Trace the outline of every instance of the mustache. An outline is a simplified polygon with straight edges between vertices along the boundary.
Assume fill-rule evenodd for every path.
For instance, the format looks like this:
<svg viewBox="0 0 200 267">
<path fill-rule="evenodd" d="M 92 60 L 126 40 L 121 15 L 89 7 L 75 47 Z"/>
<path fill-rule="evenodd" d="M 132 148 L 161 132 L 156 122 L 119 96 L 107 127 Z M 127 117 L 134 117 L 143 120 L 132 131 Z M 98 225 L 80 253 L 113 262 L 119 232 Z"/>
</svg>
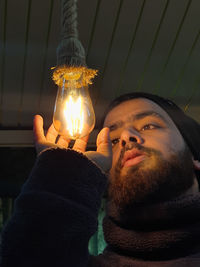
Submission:
<svg viewBox="0 0 200 267">
<path fill-rule="evenodd" d="M 119 158 L 116 165 L 116 172 L 120 172 L 122 165 L 122 161 L 124 157 L 125 152 L 129 150 L 136 149 L 144 153 L 148 156 L 151 156 L 153 154 L 161 155 L 161 154 L 158 150 L 151 148 L 144 147 L 141 145 L 137 143 L 130 143 L 128 144 L 124 147 L 122 149 L 120 153 Z"/>
</svg>

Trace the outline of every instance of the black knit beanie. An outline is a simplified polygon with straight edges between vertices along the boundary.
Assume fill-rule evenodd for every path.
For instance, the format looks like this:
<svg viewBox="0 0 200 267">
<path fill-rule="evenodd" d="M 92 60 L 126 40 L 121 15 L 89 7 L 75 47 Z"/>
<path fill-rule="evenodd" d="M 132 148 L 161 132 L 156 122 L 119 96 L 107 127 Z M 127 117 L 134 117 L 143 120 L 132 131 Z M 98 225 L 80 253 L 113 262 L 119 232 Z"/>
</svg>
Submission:
<svg viewBox="0 0 200 267">
<path fill-rule="evenodd" d="M 136 98 L 146 98 L 154 102 L 164 109 L 173 121 L 179 130 L 193 155 L 194 159 L 200 161 L 200 124 L 190 117 L 185 114 L 175 103 L 170 100 L 152 94 L 140 92 L 132 92 L 134 93 L 130 93 L 122 95 L 113 100 L 106 111 L 103 122 L 107 113 L 122 102 Z"/>
</svg>

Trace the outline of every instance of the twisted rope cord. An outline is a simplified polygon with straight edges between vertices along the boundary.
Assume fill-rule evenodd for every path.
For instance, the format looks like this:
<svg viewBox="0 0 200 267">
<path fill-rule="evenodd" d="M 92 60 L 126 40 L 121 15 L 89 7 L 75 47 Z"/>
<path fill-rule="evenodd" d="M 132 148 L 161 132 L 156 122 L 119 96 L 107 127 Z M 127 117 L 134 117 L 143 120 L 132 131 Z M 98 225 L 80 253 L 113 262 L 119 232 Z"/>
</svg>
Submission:
<svg viewBox="0 0 200 267">
<path fill-rule="evenodd" d="M 61 17 L 62 15 L 61 21 L 62 37 L 63 39 L 71 37 L 77 38 L 78 39 L 77 20 L 77 0 L 62 0 L 61 6 L 62 10 Z"/>
<path fill-rule="evenodd" d="M 78 38 L 77 21 L 77 0 L 61 0 L 61 41 L 57 49 L 57 66 L 58 67 L 54 68 L 53 77 L 52 77 L 56 84 L 60 86 L 62 82 L 63 77 L 68 73 L 74 71 L 78 71 L 83 73 L 83 81 L 81 85 L 91 84 L 91 79 L 95 76 L 97 72 L 96 70 L 88 69 L 86 65 L 86 60 L 85 51 L 81 43 Z"/>
<path fill-rule="evenodd" d="M 85 51 L 81 43 L 78 38 L 77 21 L 77 0 L 61 0 L 61 36 L 62 38 L 60 43 L 57 49 L 57 68 L 64 65 L 67 66 L 86 66 L 86 62 Z"/>
</svg>

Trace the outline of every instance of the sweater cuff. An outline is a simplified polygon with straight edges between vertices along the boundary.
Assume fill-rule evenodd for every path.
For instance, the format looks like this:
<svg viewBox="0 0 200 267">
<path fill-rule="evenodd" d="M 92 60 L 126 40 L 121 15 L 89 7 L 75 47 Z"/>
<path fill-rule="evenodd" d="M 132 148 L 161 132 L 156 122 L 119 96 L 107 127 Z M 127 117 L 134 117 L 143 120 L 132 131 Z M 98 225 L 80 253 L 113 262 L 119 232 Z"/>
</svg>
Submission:
<svg viewBox="0 0 200 267">
<path fill-rule="evenodd" d="M 101 197 L 105 189 L 107 182 L 107 178 L 99 168 L 90 160 L 83 154 L 73 150 L 69 149 L 52 148 L 47 150 L 46 150 L 38 157 L 30 175 L 29 178 L 22 188 L 22 192 L 27 193 L 28 191 L 47 192 L 52 193 L 71 200 L 77 202 L 84 204 L 95 210 L 100 204 Z"/>
</svg>

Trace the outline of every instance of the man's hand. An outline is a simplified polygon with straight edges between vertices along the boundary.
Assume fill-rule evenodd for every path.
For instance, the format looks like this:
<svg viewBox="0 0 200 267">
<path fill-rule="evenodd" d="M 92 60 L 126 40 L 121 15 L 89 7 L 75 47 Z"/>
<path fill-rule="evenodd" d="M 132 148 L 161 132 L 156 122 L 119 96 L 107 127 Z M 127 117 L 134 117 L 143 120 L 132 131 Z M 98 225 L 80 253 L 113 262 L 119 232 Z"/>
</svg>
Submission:
<svg viewBox="0 0 200 267">
<path fill-rule="evenodd" d="M 97 137 L 96 146 L 97 144 L 97 150 L 95 151 L 86 151 L 85 154 L 88 158 L 95 162 L 104 172 L 108 172 L 110 169 L 112 165 L 112 144 L 110 138 L 110 134 L 109 136 L 110 131 L 108 127 L 104 127 L 100 132 Z"/>
<path fill-rule="evenodd" d="M 111 167 L 112 163 L 112 148 L 111 141 L 109 135 L 109 128 L 103 128 L 98 135 L 97 140 L 97 151 L 86 151 L 87 144 L 89 136 L 76 140 L 73 147 L 74 150 L 81 152 L 91 160 L 97 165 L 105 172 L 109 171 Z M 58 137 L 58 133 L 52 124 L 49 128 L 46 134 L 44 134 L 43 123 L 43 118 L 39 115 L 35 115 L 33 123 L 33 128 L 34 138 L 36 150 L 38 154 L 44 150 L 48 148 L 54 147 L 67 148 L 71 140 L 67 139 L 62 136 Z"/>
<path fill-rule="evenodd" d="M 44 150 L 48 148 L 54 147 L 54 148 L 58 147 L 63 148 L 67 148 L 70 140 L 64 139 L 64 138 L 60 136 L 57 140 L 58 134 L 53 125 L 53 124 L 50 126 L 45 136 L 45 133 L 44 135 L 43 123 L 43 119 L 40 115 L 36 115 L 34 116 L 33 125 L 33 130 L 35 146 L 37 153 L 38 154 Z"/>
</svg>

